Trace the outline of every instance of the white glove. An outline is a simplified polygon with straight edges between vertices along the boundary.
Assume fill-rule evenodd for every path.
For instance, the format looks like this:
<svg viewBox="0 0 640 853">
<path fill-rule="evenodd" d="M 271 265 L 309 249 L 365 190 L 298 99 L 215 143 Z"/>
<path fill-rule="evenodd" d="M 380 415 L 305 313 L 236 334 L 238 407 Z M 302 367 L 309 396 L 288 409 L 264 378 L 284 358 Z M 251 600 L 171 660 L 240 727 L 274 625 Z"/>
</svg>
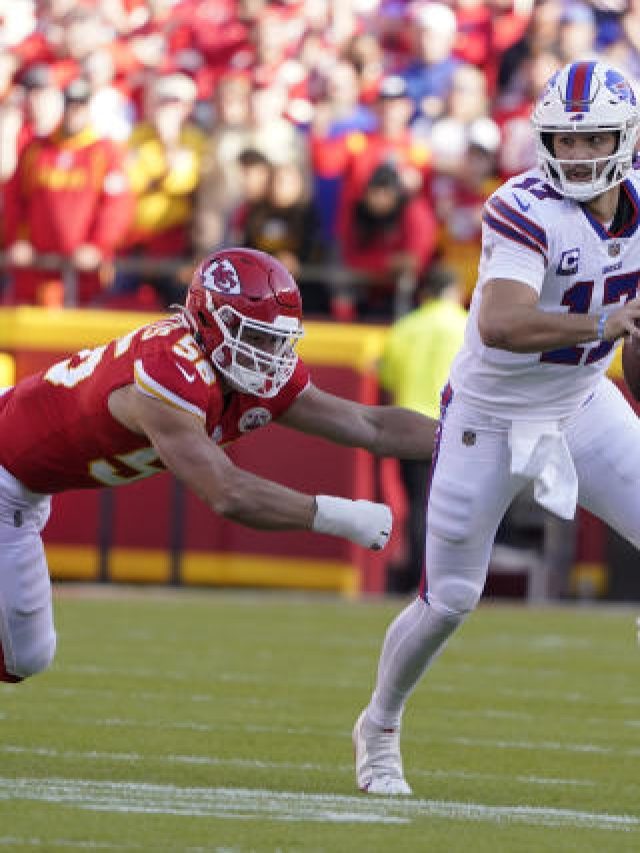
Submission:
<svg viewBox="0 0 640 853">
<path fill-rule="evenodd" d="M 317 495 L 315 499 L 316 503 L 316 511 L 311 529 L 317 532 L 343 537 L 364 547 L 374 550 L 380 550 L 385 547 L 391 535 L 392 523 L 392 512 L 386 504 L 376 503 L 366 500 L 351 500 L 333 496 Z"/>
</svg>

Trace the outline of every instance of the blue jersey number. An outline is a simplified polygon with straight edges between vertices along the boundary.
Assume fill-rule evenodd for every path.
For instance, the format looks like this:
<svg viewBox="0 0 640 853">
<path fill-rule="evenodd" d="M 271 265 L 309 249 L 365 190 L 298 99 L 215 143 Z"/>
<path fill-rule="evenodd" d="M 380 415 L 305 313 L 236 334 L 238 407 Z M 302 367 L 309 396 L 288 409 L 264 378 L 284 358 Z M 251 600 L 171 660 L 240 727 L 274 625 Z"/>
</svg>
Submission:
<svg viewBox="0 0 640 853">
<path fill-rule="evenodd" d="M 603 307 L 622 302 L 626 302 L 635 297 L 640 279 L 640 271 L 608 277 L 604 282 L 604 294 L 602 303 Z M 575 283 L 564 293 L 561 304 L 568 307 L 570 313 L 586 314 L 589 310 L 592 299 L 594 285 L 593 281 Z M 586 346 L 575 346 L 548 351 L 541 354 L 540 361 L 546 363 L 573 365 L 580 365 Z M 591 349 L 584 364 L 591 364 L 604 358 L 609 354 L 615 343 L 614 341 L 602 341 L 598 346 Z"/>
<path fill-rule="evenodd" d="M 521 189 L 530 193 L 537 198 L 542 200 L 548 198 L 556 200 L 562 200 L 563 196 L 550 186 L 539 178 L 532 177 L 528 177 L 521 182 L 513 185 L 514 188 Z"/>
</svg>

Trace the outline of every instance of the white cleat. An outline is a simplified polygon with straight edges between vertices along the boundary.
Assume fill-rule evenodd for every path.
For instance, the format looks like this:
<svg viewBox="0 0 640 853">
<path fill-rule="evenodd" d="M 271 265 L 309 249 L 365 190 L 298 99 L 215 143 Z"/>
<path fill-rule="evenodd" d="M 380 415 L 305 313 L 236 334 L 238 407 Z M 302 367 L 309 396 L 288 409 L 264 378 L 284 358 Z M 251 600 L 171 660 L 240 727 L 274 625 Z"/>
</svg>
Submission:
<svg viewBox="0 0 640 853">
<path fill-rule="evenodd" d="M 399 729 L 380 729 L 368 720 L 365 709 L 360 715 L 355 724 L 352 735 L 356 770 L 356 779 L 359 789 L 365 793 L 391 796 L 412 794 L 412 790 L 404 778 L 401 758 Z"/>
</svg>

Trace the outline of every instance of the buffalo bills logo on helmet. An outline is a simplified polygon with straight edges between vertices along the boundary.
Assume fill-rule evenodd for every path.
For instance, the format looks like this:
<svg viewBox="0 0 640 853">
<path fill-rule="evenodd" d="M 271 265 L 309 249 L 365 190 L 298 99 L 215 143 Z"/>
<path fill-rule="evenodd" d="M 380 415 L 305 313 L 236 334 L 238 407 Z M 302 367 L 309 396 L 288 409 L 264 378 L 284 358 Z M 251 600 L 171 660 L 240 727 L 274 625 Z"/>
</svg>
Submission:
<svg viewBox="0 0 640 853">
<path fill-rule="evenodd" d="M 554 90 L 557 84 L 558 79 L 560 75 L 560 70 L 554 73 L 550 79 L 548 80 L 540 98 L 541 101 L 545 100 L 546 96 Z"/>
<path fill-rule="evenodd" d="M 636 104 L 636 98 L 632 87 L 623 75 L 616 70 L 611 68 L 607 70 L 605 77 L 605 84 L 608 90 L 622 101 L 626 101 L 635 106 Z"/>
<path fill-rule="evenodd" d="M 240 294 L 241 290 L 240 280 L 237 271 L 231 262 L 225 258 L 213 260 L 202 272 L 202 282 L 205 288 L 229 295 Z"/>
</svg>

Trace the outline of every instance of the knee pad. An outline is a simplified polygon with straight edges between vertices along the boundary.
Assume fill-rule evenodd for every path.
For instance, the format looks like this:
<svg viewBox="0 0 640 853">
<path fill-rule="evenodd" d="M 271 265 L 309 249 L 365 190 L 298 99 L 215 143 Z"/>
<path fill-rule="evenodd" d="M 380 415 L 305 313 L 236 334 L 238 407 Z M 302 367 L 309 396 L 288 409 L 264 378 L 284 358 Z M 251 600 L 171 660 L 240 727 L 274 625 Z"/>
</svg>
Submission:
<svg viewBox="0 0 640 853">
<path fill-rule="evenodd" d="M 47 669 L 54 659 L 56 648 L 56 640 L 55 633 L 38 644 L 34 643 L 30 646 L 15 650 L 15 660 L 12 666 L 13 672 L 19 679 L 23 679 L 39 673 Z"/>
<path fill-rule="evenodd" d="M 443 615 L 455 619 L 464 617 L 474 609 L 477 605 L 482 593 L 482 587 L 464 578 L 452 577 L 445 577 L 429 587 L 428 596 L 428 602 L 433 609 Z"/>
</svg>

